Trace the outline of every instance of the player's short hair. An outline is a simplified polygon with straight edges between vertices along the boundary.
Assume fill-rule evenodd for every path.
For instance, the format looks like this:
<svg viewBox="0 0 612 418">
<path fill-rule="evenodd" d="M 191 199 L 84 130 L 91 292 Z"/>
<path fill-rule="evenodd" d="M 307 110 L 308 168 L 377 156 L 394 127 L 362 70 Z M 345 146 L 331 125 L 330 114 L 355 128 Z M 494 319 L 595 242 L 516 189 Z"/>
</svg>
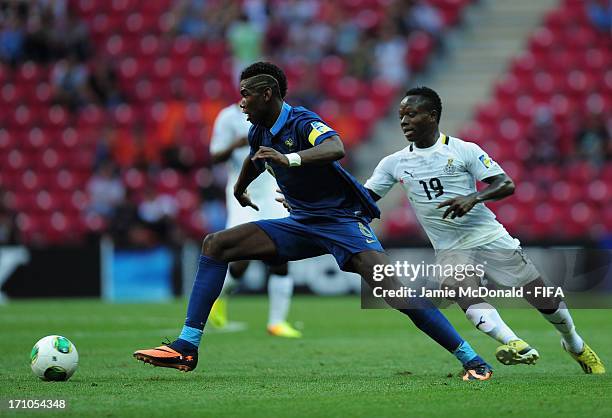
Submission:
<svg viewBox="0 0 612 418">
<path fill-rule="evenodd" d="M 428 87 L 424 86 L 420 86 L 407 90 L 405 96 L 419 96 L 425 98 L 427 102 L 427 107 L 429 111 L 437 110 L 437 122 L 439 123 L 441 118 L 442 110 L 442 105 L 441 100 L 438 94 L 432 89 Z"/>
<path fill-rule="evenodd" d="M 269 62 L 257 62 L 250 65 L 241 72 L 240 79 L 241 81 L 255 76 L 264 75 L 270 76 L 269 85 L 275 93 L 277 93 L 281 99 L 284 99 L 287 93 L 287 79 L 285 74 L 281 68 Z M 273 80 L 277 81 L 275 84 Z"/>
</svg>

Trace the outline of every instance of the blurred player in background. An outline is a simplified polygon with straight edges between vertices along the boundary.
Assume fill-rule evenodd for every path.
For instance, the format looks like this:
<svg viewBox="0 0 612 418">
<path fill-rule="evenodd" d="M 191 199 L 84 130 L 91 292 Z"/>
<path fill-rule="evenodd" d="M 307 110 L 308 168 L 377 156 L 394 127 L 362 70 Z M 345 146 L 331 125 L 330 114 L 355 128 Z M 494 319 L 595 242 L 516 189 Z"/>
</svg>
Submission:
<svg viewBox="0 0 612 418">
<path fill-rule="evenodd" d="M 524 287 L 525 299 L 540 312 L 560 333 L 562 346 L 587 374 L 605 374 L 604 365 L 596 354 L 577 333 L 571 316 L 562 298 L 536 298 L 534 289 L 545 285 L 538 271 L 521 249 L 519 240 L 512 237 L 483 202 L 505 198 L 514 192 L 514 184 L 504 171 L 476 144 L 442 134 L 438 128 L 443 106 L 437 93 L 425 86 L 408 90 L 399 107 L 401 128 L 410 145 L 382 160 L 365 186 L 377 201 L 397 183 L 402 184 L 419 221 L 434 246 L 438 264 L 484 264 L 486 279 L 505 287 Z M 516 335 L 504 322 L 495 308 L 482 298 L 466 298 L 455 299 L 470 321 L 481 331 L 503 344 L 496 351 L 496 356 L 502 364 L 535 363 L 540 354 Z M 453 287 L 461 285 L 448 276 L 440 285 Z M 483 191 L 476 191 L 476 180 L 490 184 Z"/>
<path fill-rule="evenodd" d="M 241 110 L 239 104 L 235 103 L 223 109 L 215 119 L 210 149 L 213 164 L 227 162 L 228 174 L 228 181 L 226 189 L 226 205 L 228 215 L 226 229 L 245 223 L 259 220 L 287 217 L 287 212 L 282 205 L 274 200 L 277 185 L 273 176 L 267 173 L 260 176 L 249 185 L 249 195 L 259 208 L 258 212 L 251 207 L 244 207 L 233 197 L 233 188 L 238 178 L 243 162 L 249 155 L 249 148 L 247 138 L 251 123 L 247 121 L 246 116 Z M 267 331 L 274 336 L 300 338 L 301 332 L 293 328 L 287 321 L 293 290 L 293 280 L 288 274 L 288 267 L 286 263 L 281 265 L 270 266 L 268 282 L 269 308 Z M 227 293 L 233 282 L 243 276 L 249 264 L 249 260 L 231 262 L 221 295 L 214 304 L 209 319 L 212 325 L 221 328 L 227 324 Z M 281 79 L 281 93 L 286 92 L 287 86 Z"/>
<path fill-rule="evenodd" d="M 204 239 L 198 270 L 189 302 L 185 323 L 180 335 L 174 342 L 151 349 L 139 350 L 133 354 L 136 359 L 159 366 L 189 371 L 197 366 L 199 346 L 212 305 L 219 295 L 225 279 L 229 262 L 256 259 L 275 264 L 331 253 L 343 270 L 358 273 L 371 286 L 375 285 L 373 274 L 375 266 L 388 264 L 389 260 L 376 236 L 368 225 L 373 218 L 379 218 L 380 212 L 371 196 L 338 162 L 345 155 L 343 143 L 337 133 L 323 122 L 316 114 L 302 107 L 292 107 L 283 100 L 284 94 L 280 86 L 286 78 L 282 70 L 273 64 L 258 62 L 246 68 L 241 74 L 240 91 L 242 98 L 240 106 L 253 124 L 249 132 L 250 155 L 244 160 L 240 174 L 234 188 L 234 196 L 242 206 L 256 207 L 246 192 L 248 186 L 267 169 L 273 173 L 281 190 L 292 209 L 289 217 L 251 222 L 209 235 Z M 413 298 L 409 309 L 398 310 L 410 318 L 418 328 L 451 353 L 463 364 L 463 380 L 488 380 L 492 374 L 492 369 L 457 332 L 431 301 L 423 298 Z"/>
</svg>

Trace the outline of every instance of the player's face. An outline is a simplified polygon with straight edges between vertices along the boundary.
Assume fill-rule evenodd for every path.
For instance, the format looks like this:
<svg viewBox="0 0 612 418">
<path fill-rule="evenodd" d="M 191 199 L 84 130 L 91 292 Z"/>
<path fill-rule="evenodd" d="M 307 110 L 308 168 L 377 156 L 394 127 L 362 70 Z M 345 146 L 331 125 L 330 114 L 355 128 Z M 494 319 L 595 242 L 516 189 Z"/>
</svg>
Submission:
<svg viewBox="0 0 612 418">
<path fill-rule="evenodd" d="M 436 129 L 436 113 L 428 110 L 423 99 L 418 96 L 406 96 L 401 102 L 399 108 L 399 116 L 402 130 L 406 139 L 411 142 L 413 142 L 425 139 Z"/>
<path fill-rule="evenodd" d="M 250 85 L 249 79 L 240 82 L 240 92 L 241 96 L 240 105 L 242 112 L 246 114 L 248 121 L 254 124 L 260 124 L 265 120 L 265 116 L 267 109 L 265 105 L 266 101 L 265 95 L 265 91 L 259 91 Z"/>
</svg>

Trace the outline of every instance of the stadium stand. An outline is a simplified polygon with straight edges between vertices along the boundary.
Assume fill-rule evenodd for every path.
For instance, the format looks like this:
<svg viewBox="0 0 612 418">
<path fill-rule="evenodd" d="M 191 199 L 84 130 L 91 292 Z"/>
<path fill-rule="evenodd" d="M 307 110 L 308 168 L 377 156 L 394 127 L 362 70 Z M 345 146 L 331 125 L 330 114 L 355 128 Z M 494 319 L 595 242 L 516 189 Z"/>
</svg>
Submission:
<svg viewBox="0 0 612 418">
<path fill-rule="evenodd" d="M 15 210 L 21 241 L 33 245 L 79 243 L 90 233 L 99 234 L 113 227 L 112 213 L 93 210 L 92 175 L 106 159 L 118 165 L 112 181 L 121 181 L 130 202 L 139 206 L 149 192 L 156 193 L 161 200 L 174 200 L 179 209 L 165 214 L 178 222 L 183 233 L 197 237 L 221 224 L 215 217 L 223 175 L 208 166 L 208 143 L 212 122 L 220 109 L 237 98 L 234 81 L 238 70 L 240 42 L 223 35 L 231 29 L 240 35 L 241 23 L 250 22 L 264 34 L 262 49 L 276 47 L 270 56 L 287 70 L 293 103 L 305 103 L 314 108 L 340 132 L 349 148 L 366 139 L 375 121 L 389 110 L 389 104 L 411 73 L 423 70 L 447 28 L 460 23 L 461 11 L 471 0 L 388 1 L 384 0 L 361 0 L 290 2 L 271 1 L 268 9 L 256 6 L 261 2 L 233 2 L 211 1 L 195 15 L 188 13 L 203 3 L 194 1 L 88 0 L 56 1 L 52 10 L 46 2 L 2 2 L 2 62 L 0 69 L 0 188 L 6 189 L 4 203 Z M 396 71 L 379 63 L 400 57 Z M 291 26 L 301 30 L 287 31 Z"/>
</svg>

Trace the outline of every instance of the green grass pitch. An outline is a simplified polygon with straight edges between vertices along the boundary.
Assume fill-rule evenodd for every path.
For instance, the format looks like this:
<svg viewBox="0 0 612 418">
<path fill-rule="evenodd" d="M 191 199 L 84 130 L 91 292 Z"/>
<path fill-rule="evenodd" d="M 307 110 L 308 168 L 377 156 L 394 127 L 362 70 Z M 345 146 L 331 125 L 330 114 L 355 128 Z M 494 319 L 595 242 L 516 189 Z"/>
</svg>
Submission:
<svg viewBox="0 0 612 418">
<path fill-rule="evenodd" d="M 164 336 L 175 338 L 182 324 L 186 302 L 181 300 L 170 304 L 107 304 L 94 300 L 12 302 L 0 308 L 0 416 L 187 417 L 414 417 L 437 416 L 467 417 L 612 416 L 612 379 L 610 375 L 586 376 L 572 359 L 561 350 L 556 331 L 533 310 L 505 310 L 501 313 L 513 328 L 540 351 L 542 357 L 537 366 L 504 366 L 497 363 L 493 380 L 485 382 L 463 382 L 458 378 L 459 366 L 455 359 L 418 331 L 406 317 L 391 310 L 361 310 L 359 300 L 353 297 L 325 298 L 301 296 L 294 299 L 291 318 L 303 323 L 304 339 L 287 340 L 270 337 L 264 332 L 268 301 L 263 297 L 237 297 L 230 301 L 231 320 L 247 323 L 247 330 L 230 333 L 210 333 L 204 337 L 198 368 L 189 374 L 138 363 L 131 355 L 134 350 L 158 345 Z M 32 346 L 39 338 L 51 334 L 62 334 L 76 343 L 80 356 L 79 369 L 69 382 L 41 382 L 30 372 L 29 355 Z M 609 310 L 574 310 L 573 314 L 579 330 L 612 371 L 612 326 Z M 473 328 L 456 308 L 443 310 L 461 332 L 484 357 L 493 362 L 496 343 Z M 7 409 L 7 399 L 66 399 L 69 407 L 64 411 L 11 411 Z"/>
</svg>

